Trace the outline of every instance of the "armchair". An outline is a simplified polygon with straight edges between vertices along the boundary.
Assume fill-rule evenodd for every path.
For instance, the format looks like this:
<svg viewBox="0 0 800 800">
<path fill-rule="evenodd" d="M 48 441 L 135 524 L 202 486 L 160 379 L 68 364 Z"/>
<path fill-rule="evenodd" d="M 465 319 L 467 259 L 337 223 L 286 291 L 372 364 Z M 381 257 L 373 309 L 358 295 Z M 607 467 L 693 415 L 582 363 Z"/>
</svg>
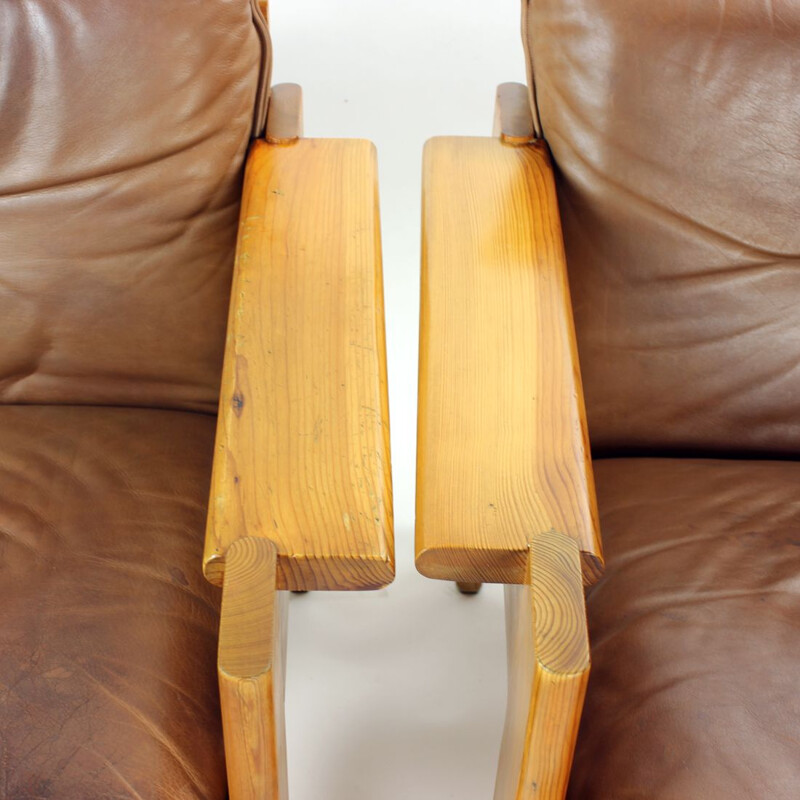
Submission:
<svg viewBox="0 0 800 800">
<path fill-rule="evenodd" d="M 367 141 L 303 139 L 299 86 L 270 86 L 270 49 L 264 5 L 250 0 L 151 0 L 108 7 L 86 0 L 55 4 L 0 4 L 0 526 L 3 579 L 0 594 L 0 793 L 10 798 L 287 798 L 282 709 L 287 590 L 370 589 L 390 582 L 393 572 L 392 513 L 375 152 Z"/>
<path fill-rule="evenodd" d="M 496 800 L 569 797 L 575 800 L 794 797 L 800 784 L 798 669 L 800 646 L 799 464 L 800 440 L 800 243 L 796 222 L 800 165 L 796 80 L 800 16 L 794 3 L 772 9 L 746 0 L 720 7 L 684 2 L 531 0 L 523 3 L 523 33 L 530 85 L 500 87 L 495 139 L 434 139 L 426 146 L 423 185 L 423 250 L 417 505 L 417 566 L 422 573 L 476 592 L 482 582 L 505 583 L 509 661 L 508 705 L 495 792 Z"/>
</svg>

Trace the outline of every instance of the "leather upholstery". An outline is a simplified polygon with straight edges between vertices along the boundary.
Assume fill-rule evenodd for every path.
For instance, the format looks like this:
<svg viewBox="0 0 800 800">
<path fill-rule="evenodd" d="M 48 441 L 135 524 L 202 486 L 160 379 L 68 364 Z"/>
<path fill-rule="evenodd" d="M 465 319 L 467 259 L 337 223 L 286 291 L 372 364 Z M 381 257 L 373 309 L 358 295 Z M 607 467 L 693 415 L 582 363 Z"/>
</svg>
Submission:
<svg viewBox="0 0 800 800">
<path fill-rule="evenodd" d="M 237 220 L 242 165 L 256 107 L 264 109 L 256 93 L 268 70 L 263 29 L 254 25 L 251 0 L 142 0 L 128 3 L 103 0 L 0 2 L 0 367 L 0 402 L 120 404 L 216 410 Z"/>
<path fill-rule="evenodd" d="M 140 798 L 171 800 L 225 798 L 226 787 L 216 672 L 219 591 L 204 580 L 200 568 L 215 422 L 211 415 L 166 410 L 53 406 L 0 406 L 0 754 L 0 794 L 5 798 L 57 798 L 63 800 Z"/>
<path fill-rule="evenodd" d="M 254 0 L 144 0 L 130 4 L 99 0 L 0 2 L 0 492 L 0 793 L 3 797 L 90 800 L 97 798 L 225 798 L 226 790 L 216 672 L 219 592 L 205 582 L 200 569 L 215 423 L 214 415 L 146 408 L 216 410 L 243 163 L 251 133 L 263 127 L 269 71 L 268 37 Z"/>
<path fill-rule="evenodd" d="M 705 3 L 694 0 L 524 0 L 523 28 L 531 73 L 535 116 L 554 156 L 589 423 L 607 572 L 587 597 L 593 665 L 568 792 L 569 800 L 735 800 L 796 798 L 800 784 L 800 696 L 797 689 L 800 644 L 800 461 L 754 460 L 766 454 L 800 456 L 800 98 L 800 4 L 784 0 Z M 598 458 L 602 454 L 674 454 L 680 450 L 708 456 L 723 450 L 739 459 Z"/>
<path fill-rule="evenodd" d="M 730 0 L 724 3 L 672 0 L 527 0 L 526 32 L 541 125 L 557 164 L 561 208 L 591 438 L 596 451 L 673 448 L 800 453 L 800 179 L 800 3 L 789 1 Z"/>
<path fill-rule="evenodd" d="M 753 798 L 795 800 L 800 784 L 800 693 L 797 686 L 800 645 L 800 462 L 778 461 L 649 459 L 598 459 L 595 469 L 607 568 L 606 575 L 590 592 L 587 600 L 592 648 L 592 668 L 569 790 L 570 800 L 749 800 Z"/>
</svg>

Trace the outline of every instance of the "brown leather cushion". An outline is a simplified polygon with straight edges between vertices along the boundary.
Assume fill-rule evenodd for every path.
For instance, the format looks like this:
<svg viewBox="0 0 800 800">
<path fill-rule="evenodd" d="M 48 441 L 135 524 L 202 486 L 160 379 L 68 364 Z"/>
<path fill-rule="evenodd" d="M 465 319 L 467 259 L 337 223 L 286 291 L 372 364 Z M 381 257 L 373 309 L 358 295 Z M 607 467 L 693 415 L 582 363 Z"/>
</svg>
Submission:
<svg viewBox="0 0 800 800">
<path fill-rule="evenodd" d="M 543 129 L 559 169 L 559 191 L 591 436 L 595 448 L 674 447 L 800 452 L 800 96 L 800 2 L 737 0 L 722 3 L 674 0 L 528 0 L 528 37 Z"/>
<path fill-rule="evenodd" d="M 219 593 L 204 580 L 200 568 L 215 420 L 210 416 L 174 411 L 61 407 L 5 407 L 0 407 L 0 771 L 2 797 L 83 800 L 138 797 L 151 799 L 224 798 L 226 794 L 215 665 Z"/>
<path fill-rule="evenodd" d="M 118 2 L 91 0 L 0 2 L 0 361 L 0 402 L 117 404 L 216 409 L 238 210 L 241 166 L 251 129 L 263 56 L 249 0 L 145 0 Z"/>
<path fill-rule="evenodd" d="M 569 791 L 570 800 L 795 800 L 800 786 L 800 497 L 800 462 L 645 459 L 620 459 L 594 462 L 608 570 L 588 599 L 593 664 Z"/>
</svg>

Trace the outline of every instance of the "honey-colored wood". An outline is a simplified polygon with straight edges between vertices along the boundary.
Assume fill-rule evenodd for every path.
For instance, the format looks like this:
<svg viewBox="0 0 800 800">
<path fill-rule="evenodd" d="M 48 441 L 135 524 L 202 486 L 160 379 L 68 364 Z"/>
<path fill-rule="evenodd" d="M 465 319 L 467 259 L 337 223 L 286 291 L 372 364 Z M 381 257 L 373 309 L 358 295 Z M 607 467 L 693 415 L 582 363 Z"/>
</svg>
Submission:
<svg viewBox="0 0 800 800">
<path fill-rule="evenodd" d="M 513 146 L 528 144 L 535 138 L 534 126 L 529 102 L 527 86 L 517 83 L 503 83 L 498 86 L 496 91 L 493 136 L 499 138 L 503 143 Z M 469 583 L 457 582 L 457 588 L 463 594 L 476 594 L 481 588 L 481 583 Z"/>
<path fill-rule="evenodd" d="M 267 118 L 265 139 L 272 144 L 291 144 L 298 140 L 303 134 L 303 119 L 302 88 L 299 84 L 285 83 L 273 86 L 271 90 Z"/>
<path fill-rule="evenodd" d="M 509 682 L 507 711 L 494 800 L 564 800 L 590 668 L 589 648 L 579 549 L 574 539 L 554 530 L 531 537 L 527 568 L 528 585 L 505 587 Z"/>
<path fill-rule="evenodd" d="M 230 310 L 203 568 L 210 581 L 221 585 L 226 551 L 238 538 L 253 536 L 268 538 L 277 545 L 277 589 L 372 589 L 390 582 L 394 573 L 388 411 L 375 147 L 366 141 L 301 139 L 290 147 L 255 142 L 248 157 Z"/>
<path fill-rule="evenodd" d="M 525 85 L 517 83 L 503 83 L 498 86 L 496 93 L 493 135 L 500 138 L 504 143 L 516 146 L 531 143 L 535 138 L 534 124 L 531 109 L 528 89 Z"/>
<path fill-rule="evenodd" d="M 284 800 L 288 799 L 285 743 L 284 704 L 286 634 L 286 593 L 276 591 L 277 548 L 267 539 L 246 537 L 233 542 L 227 552 L 222 602 L 218 657 L 218 673 L 230 800 Z"/>
<path fill-rule="evenodd" d="M 580 544 L 586 583 L 594 581 L 600 570 L 601 548 L 593 479 L 559 215 L 549 154 L 543 141 L 513 148 L 494 138 L 445 138 L 429 140 L 424 157 L 423 225 L 416 531 L 417 568 L 429 577 L 465 582 L 526 583 L 529 536 L 552 529 L 562 531 Z"/>
</svg>

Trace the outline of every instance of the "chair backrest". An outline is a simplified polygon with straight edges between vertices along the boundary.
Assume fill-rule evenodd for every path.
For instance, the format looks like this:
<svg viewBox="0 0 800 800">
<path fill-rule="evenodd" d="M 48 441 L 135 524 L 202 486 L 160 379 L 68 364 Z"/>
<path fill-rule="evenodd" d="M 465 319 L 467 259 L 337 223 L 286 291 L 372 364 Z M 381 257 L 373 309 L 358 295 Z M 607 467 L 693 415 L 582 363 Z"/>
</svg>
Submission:
<svg viewBox="0 0 800 800">
<path fill-rule="evenodd" d="M 800 4 L 796 0 L 707 2 L 700 0 L 524 0 L 523 28 L 532 76 L 534 109 L 558 167 L 559 194 L 591 436 L 596 451 L 673 449 L 783 453 L 800 453 Z"/>
<path fill-rule="evenodd" d="M 0 3 L 0 403 L 118 404 L 214 410 L 216 406 L 236 230 L 243 158 L 251 135 L 263 124 L 269 59 L 265 21 L 252 0 L 140 0 L 136 2 L 63 0 L 45 3 Z"/>
</svg>

